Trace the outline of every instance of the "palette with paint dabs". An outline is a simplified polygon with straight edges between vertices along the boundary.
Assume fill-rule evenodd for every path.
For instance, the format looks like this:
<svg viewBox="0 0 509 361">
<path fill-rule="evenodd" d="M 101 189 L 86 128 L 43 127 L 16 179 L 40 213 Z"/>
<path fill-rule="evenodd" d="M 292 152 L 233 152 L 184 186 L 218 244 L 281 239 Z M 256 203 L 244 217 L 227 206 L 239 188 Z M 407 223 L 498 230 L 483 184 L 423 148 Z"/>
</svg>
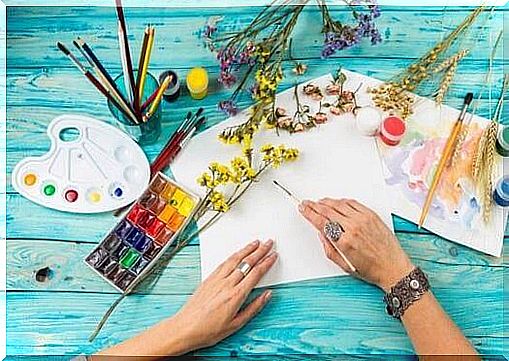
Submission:
<svg viewBox="0 0 509 361">
<path fill-rule="evenodd" d="M 147 186 L 150 178 L 150 169 L 148 161 L 141 148 L 127 135 L 113 126 L 93 118 L 77 115 L 66 115 L 55 118 L 49 125 L 47 131 L 51 144 L 49 152 L 40 157 L 29 157 L 18 163 L 13 172 L 12 181 L 14 188 L 23 196 L 34 202 L 57 210 L 80 213 L 93 213 L 110 211 L 127 205 L 136 200 Z"/>
<path fill-rule="evenodd" d="M 85 262 L 117 289 L 124 293 L 129 293 L 148 274 L 155 263 L 172 244 L 187 225 L 192 217 L 199 202 L 199 198 L 161 173 L 158 173 L 151 182 L 149 187 L 131 208 L 126 215 L 87 257 Z"/>
</svg>

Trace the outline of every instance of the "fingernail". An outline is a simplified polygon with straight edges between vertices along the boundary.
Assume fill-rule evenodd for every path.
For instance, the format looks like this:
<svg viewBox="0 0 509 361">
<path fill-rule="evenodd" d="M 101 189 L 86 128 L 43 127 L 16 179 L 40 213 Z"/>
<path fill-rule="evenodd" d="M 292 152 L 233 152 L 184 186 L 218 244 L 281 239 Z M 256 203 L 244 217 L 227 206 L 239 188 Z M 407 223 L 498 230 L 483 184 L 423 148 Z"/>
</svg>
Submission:
<svg viewBox="0 0 509 361">
<path fill-rule="evenodd" d="M 251 245 L 251 246 L 255 246 L 259 245 L 260 241 L 258 240 L 256 240 L 252 242 Z"/>
<path fill-rule="evenodd" d="M 265 290 L 264 299 L 267 300 L 271 299 L 272 295 L 272 291 L 271 290 L 267 290 L 266 292 Z"/>
<path fill-rule="evenodd" d="M 302 213 L 304 212 L 305 208 L 304 204 L 303 203 L 303 202 L 298 205 L 298 210 Z"/>
<path fill-rule="evenodd" d="M 277 259 L 278 257 L 278 253 L 274 251 L 270 254 L 271 259 L 272 258 Z"/>
<path fill-rule="evenodd" d="M 271 247 L 273 245 L 273 241 L 274 240 L 270 239 L 268 240 L 263 244 L 267 247 Z"/>
</svg>

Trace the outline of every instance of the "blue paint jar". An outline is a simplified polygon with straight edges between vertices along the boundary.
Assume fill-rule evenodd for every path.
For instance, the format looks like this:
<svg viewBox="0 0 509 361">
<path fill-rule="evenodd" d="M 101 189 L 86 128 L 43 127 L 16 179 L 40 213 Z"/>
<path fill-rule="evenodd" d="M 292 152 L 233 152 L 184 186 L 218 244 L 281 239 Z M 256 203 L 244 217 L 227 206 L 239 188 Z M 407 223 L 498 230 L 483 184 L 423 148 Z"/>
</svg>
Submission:
<svg viewBox="0 0 509 361">
<path fill-rule="evenodd" d="M 505 176 L 498 181 L 493 194 L 493 199 L 495 203 L 499 206 L 504 207 L 509 207 L 509 176 Z"/>
<path fill-rule="evenodd" d="M 501 156 L 505 157 L 509 157 L 509 126 L 499 126 L 499 130 L 497 135 L 496 148 L 497 151 Z"/>
</svg>

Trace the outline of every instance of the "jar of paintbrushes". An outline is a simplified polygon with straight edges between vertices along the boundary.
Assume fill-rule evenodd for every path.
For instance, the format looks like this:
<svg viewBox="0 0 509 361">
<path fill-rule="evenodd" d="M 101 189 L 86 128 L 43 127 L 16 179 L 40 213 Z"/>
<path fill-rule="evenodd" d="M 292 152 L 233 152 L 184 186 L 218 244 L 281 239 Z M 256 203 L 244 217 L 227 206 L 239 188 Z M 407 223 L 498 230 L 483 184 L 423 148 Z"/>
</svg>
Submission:
<svg viewBox="0 0 509 361">
<path fill-rule="evenodd" d="M 145 73 L 144 90 L 140 95 L 137 112 L 139 114 L 145 114 L 141 117 L 137 116 L 134 119 L 114 105 L 111 100 L 108 100 L 108 106 L 111 113 L 117 122 L 117 126 L 132 137 L 139 145 L 145 145 L 155 143 L 161 134 L 161 121 L 162 111 L 161 102 L 154 99 L 157 95 L 160 86 L 157 79 L 151 73 Z M 115 83 L 120 92 L 125 96 L 129 96 L 126 93 L 124 74 L 121 74 L 115 78 Z M 138 73 L 135 71 L 135 75 Z"/>
<path fill-rule="evenodd" d="M 156 78 L 148 72 L 151 55 L 154 44 L 155 28 L 150 26 L 145 29 L 141 51 L 138 62 L 138 71 L 133 70 L 133 62 L 131 56 L 123 10 L 119 0 L 117 0 L 118 26 L 118 35 L 122 73 L 114 79 L 110 75 L 90 46 L 82 39 L 78 37 L 73 43 L 81 55 L 86 59 L 86 64 L 77 58 L 63 43 L 58 42 L 57 47 L 69 59 L 98 91 L 107 98 L 109 108 L 118 125 L 122 129 L 141 145 L 150 144 L 156 142 L 161 132 L 161 99 L 174 77 L 170 74 L 159 84 Z"/>
</svg>

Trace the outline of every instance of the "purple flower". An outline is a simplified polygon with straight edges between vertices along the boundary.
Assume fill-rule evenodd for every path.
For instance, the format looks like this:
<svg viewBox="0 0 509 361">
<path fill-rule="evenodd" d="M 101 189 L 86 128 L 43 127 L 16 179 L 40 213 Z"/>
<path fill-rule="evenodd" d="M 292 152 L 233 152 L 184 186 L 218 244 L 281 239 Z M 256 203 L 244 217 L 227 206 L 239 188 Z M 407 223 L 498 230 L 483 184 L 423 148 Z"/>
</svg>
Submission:
<svg viewBox="0 0 509 361">
<path fill-rule="evenodd" d="M 235 84 L 235 83 L 237 79 L 229 70 L 221 70 L 221 71 L 218 78 L 218 82 L 222 84 L 226 87 L 228 88 Z"/>
<path fill-rule="evenodd" d="M 370 7 L 371 14 L 373 18 L 377 18 L 380 17 L 381 13 L 380 7 L 376 4 L 371 6 Z"/>
<path fill-rule="evenodd" d="M 364 38 L 370 38 L 372 44 L 374 45 L 382 41 L 381 36 L 375 24 L 374 19 L 380 16 L 380 8 L 376 5 L 369 5 L 370 13 L 361 13 L 354 10 L 354 16 L 357 21 L 357 26 L 340 25 L 326 32 L 324 38 L 324 44 L 322 50 L 322 58 L 327 58 L 339 51 L 350 48 L 358 44 Z"/>
<path fill-rule="evenodd" d="M 371 34 L 371 41 L 372 45 L 375 45 L 381 42 L 382 42 L 382 38 L 380 32 L 377 30 L 379 29 L 372 29 Z"/>
<path fill-rule="evenodd" d="M 218 103 L 218 109 L 223 112 L 227 115 L 229 116 L 233 116 L 237 114 L 238 112 L 238 108 L 235 103 L 231 100 L 223 100 Z"/>
</svg>

